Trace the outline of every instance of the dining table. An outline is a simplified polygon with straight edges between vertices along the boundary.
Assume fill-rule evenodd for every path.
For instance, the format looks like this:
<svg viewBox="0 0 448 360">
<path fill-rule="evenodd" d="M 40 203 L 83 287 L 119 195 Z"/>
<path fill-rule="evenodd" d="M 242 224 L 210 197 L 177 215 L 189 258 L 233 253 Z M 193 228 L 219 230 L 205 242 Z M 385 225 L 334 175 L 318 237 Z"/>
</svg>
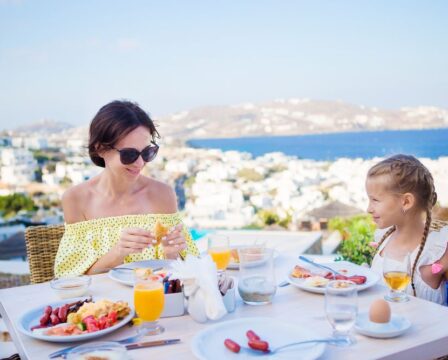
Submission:
<svg viewBox="0 0 448 360">
<path fill-rule="evenodd" d="M 222 322 L 238 319 L 257 317 L 271 318 L 311 330 L 323 337 L 331 337 L 332 329 L 325 315 L 324 302 L 324 295 L 308 292 L 291 285 L 282 287 L 279 286 L 271 304 L 257 306 L 245 305 L 236 290 L 236 309 L 218 320 L 199 323 L 193 320 L 188 313 L 182 316 L 163 318 L 159 321 L 166 331 L 159 335 L 145 337 L 145 341 L 152 340 L 179 338 L 181 342 L 171 345 L 138 349 L 129 351 L 130 359 L 196 359 L 192 349 L 193 338 L 202 330 Z M 448 315 L 448 308 L 443 306 L 410 296 L 410 301 L 402 303 L 390 303 L 393 314 L 402 315 L 411 322 L 411 326 L 407 332 L 398 337 L 386 339 L 371 338 L 360 334 L 353 330 L 357 343 L 349 347 L 338 347 L 327 344 L 320 359 L 433 359 L 448 354 Z M 78 345 L 75 343 L 59 343 L 37 340 L 18 331 L 18 322 L 23 313 L 32 308 L 60 301 L 47 282 L 43 283 L 0 290 L 0 312 L 10 333 L 21 359 L 48 359 L 48 355 L 67 346 Z M 88 293 L 95 298 L 108 298 L 121 299 L 133 306 L 133 289 L 112 279 L 106 274 L 92 275 L 92 282 Z M 298 261 L 298 254 L 293 251 L 282 251 L 275 259 L 275 274 L 277 283 L 284 281 Z M 371 304 L 375 299 L 383 298 L 388 289 L 379 282 L 373 286 L 358 293 L 358 312 L 368 311 Z M 126 325 L 113 332 L 94 340 L 109 341 L 126 338 L 136 333 L 136 326 Z M 228 271 L 229 275 L 238 278 L 238 270 Z"/>
</svg>

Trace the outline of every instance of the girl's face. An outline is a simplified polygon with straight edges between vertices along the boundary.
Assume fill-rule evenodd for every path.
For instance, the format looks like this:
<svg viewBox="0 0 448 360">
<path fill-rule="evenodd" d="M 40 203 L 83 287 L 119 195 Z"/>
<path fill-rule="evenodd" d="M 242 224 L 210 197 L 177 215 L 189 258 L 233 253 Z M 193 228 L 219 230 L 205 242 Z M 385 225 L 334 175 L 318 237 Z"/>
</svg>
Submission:
<svg viewBox="0 0 448 360">
<path fill-rule="evenodd" d="M 366 181 L 366 190 L 369 200 L 369 204 L 367 210 L 368 213 L 372 215 L 374 221 L 379 228 L 382 229 L 395 225 L 400 224 L 403 220 L 402 202 L 401 195 L 391 192 L 387 187 L 388 176 L 381 176 L 369 177 Z"/>
<path fill-rule="evenodd" d="M 148 129 L 142 126 L 139 126 L 117 142 L 114 146 L 115 149 L 111 149 L 105 152 L 102 155 L 105 161 L 106 167 L 116 175 L 125 177 L 131 180 L 137 178 L 146 164 L 140 155 L 135 162 L 126 165 L 121 163 L 120 154 L 116 149 L 120 150 L 126 148 L 133 148 L 141 151 L 146 147 L 151 144 L 152 137 Z"/>
</svg>

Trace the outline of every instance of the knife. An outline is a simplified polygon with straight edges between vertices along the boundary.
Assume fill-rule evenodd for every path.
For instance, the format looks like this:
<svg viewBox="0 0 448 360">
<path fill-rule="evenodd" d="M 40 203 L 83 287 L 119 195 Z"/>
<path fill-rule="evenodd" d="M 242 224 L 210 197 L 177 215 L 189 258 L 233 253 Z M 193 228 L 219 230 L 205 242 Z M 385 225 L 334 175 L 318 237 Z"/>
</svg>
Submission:
<svg viewBox="0 0 448 360">
<path fill-rule="evenodd" d="M 180 342 L 180 339 L 169 339 L 165 340 L 160 340 L 134 343 L 125 345 L 126 349 L 131 350 L 148 347 L 152 347 L 159 346 L 174 344 Z M 70 347 L 65 349 L 57 351 L 49 355 L 49 358 L 54 358 L 61 357 L 65 358 L 69 351 L 70 351 L 75 347 Z"/>
</svg>

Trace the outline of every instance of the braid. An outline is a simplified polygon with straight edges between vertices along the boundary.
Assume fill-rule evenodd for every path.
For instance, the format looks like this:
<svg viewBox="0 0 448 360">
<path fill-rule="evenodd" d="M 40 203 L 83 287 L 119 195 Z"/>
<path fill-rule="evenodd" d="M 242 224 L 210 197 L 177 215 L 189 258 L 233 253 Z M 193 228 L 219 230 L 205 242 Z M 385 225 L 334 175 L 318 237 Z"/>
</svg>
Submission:
<svg viewBox="0 0 448 360">
<path fill-rule="evenodd" d="M 396 229 L 395 225 L 394 225 L 387 231 L 386 232 L 383 236 L 379 242 L 377 246 L 376 251 L 374 256 L 378 253 L 380 248 L 383 243 Z"/>
<path fill-rule="evenodd" d="M 423 250 L 426 243 L 427 238 L 429 231 L 431 223 L 432 216 L 431 215 L 431 210 L 428 209 L 426 213 L 426 217 L 425 226 L 423 233 L 422 239 L 420 244 L 419 249 L 412 267 L 411 276 L 411 284 L 413 291 L 414 296 L 417 296 L 414 281 L 413 282 L 415 272 L 419 258 Z"/>
</svg>

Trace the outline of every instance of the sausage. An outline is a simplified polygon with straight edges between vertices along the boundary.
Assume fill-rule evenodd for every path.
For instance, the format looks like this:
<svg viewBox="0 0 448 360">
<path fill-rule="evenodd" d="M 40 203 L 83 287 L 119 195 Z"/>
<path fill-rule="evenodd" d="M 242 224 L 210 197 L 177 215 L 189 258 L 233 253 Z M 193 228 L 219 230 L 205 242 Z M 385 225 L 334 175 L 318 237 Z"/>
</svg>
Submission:
<svg viewBox="0 0 448 360">
<path fill-rule="evenodd" d="M 247 338 L 250 340 L 260 340 L 260 338 L 254 331 L 250 330 L 249 329 L 246 333 Z"/>
<path fill-rule="evenodd" d="M 50 319 L 50 314 L 46 313 L 44 313 L 41 317 L 39 321 L 40 325 L 43 326 L 47 325 Z"/>
<path fill-rule="evenodd" d="M 249 347 L 255 350 L 258 350 L 266 352 L 269 350 L 269 346 L 268 342 L 260 340 L 249 340 L 248 343 Z"/>
<path fill-rule="evenodd" d="M 52 308 L 51 306 L 46 306 L 44 310 L 44 314 L 45 313 L 49 315 L 51 314 L 53 309 Z"/>
<path fill-rule="evenodd" d="M 239 344 L 234 341 L 230 339 L 225 339 L 224 344 L 226 347 L 226 348 L 235 353 L 239 353 L 239 352 L 241 348 Z"/>
<path fill-rule="evenodd" d="M 51 318 L 51 323 L 52 325 L 56 325 L 60 323 L 60 321 L 58 317 L 56 316 L 58 315 L 52 314 L 51 313 L 50 320 Z"/>
<path fill-rule="evenodd" d="M 67 320 L 68 309 L 68 305 L 63 305 L 65 306 L 60 307 L 58 313 L 58 315 L 60 322 L 66 322 Z"/>
</svg>

